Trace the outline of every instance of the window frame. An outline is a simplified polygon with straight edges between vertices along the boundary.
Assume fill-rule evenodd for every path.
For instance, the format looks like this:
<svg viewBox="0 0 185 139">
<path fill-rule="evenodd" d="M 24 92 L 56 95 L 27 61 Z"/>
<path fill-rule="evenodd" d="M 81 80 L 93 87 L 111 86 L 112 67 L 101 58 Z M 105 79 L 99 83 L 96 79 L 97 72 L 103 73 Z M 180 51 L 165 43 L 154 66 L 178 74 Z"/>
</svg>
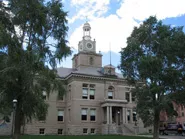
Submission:
<svg viewBox="0 0 185 139">
<path fill-rule="evenodd" d="M 63 129 L 58 129 L 58 135 L 63 135 Z"/>
<path fill-rule="evenodd" d="M 39 134 L 41 135 L 45 135 L 45 128 L 39 128 Z M 42 130 L 44 131 L 41 131 Z"/>
<path fill-rule="evenodd" d="M 95 128 L 91 128 L 90 132 L 91 134 L 95 134 L 96 129 Z M 93 131 L 93 132 L 92 133 L 92 131 Z"/>
<path fill-rule="evenodd" d="M 64 122 L 64 113 L 64 109 L 58 109 L 57 120 L 59 122 Z M 63 115 L 59 115 L 59 111 L 62 112 L 63 112 Z M 60 120 L 60 118 L 61 118 L 61 119 Z"/>
<path fill-rule="evenodd" d="M 96 109 L 94 108 L 90 108 L 90 121 L 92 122 L 96 122 Z M 91 111 L 94 111 L 94 114 L 92 116 Z"/>
<path fill-rule="evenodd" d="M 83 134 L 88 134 L 88 128 L 83 128 Z M 84 132 L 85 131 L 87 132 Z"/>
<path fill-rule="evenodd" d="M 126 102 L 130 102 L 130 92 L 125 92 L 125 99 L 128 101 Z M 127 95 L 128 93 L 128 97 L 127 99 Z"/>
<path fill-rule="evenodd" d="M 95 98 L 96 88 L 95 90 L 96 85 L 95 84 L 91 84 L 83 83 L 82 86 L 82 99 L 87 100 L 94 100 Z M 94 94 L 92 96 L 91 92 L 93 89 Z"/>
<path fill-rule="evenodd" d="M 88 108 L 81 108 L 81 121 L 87 121 L 88 117 L 87 119 L 88 115 Z M 83 110 L 87 111 L 86 112 L 86 115 L 83 115 Z M 84 116 L 86 116 L 85 118 L 84 120 Z"/>
<path fill-rule="evenodd" d="M 107 97 L 109 99 L 114 99 L 114 96 L 115 90 L 113 86 L 109 86 L 108 88 Z M 112 95 L 110 95 L 111 92 Z"/>
</svg>

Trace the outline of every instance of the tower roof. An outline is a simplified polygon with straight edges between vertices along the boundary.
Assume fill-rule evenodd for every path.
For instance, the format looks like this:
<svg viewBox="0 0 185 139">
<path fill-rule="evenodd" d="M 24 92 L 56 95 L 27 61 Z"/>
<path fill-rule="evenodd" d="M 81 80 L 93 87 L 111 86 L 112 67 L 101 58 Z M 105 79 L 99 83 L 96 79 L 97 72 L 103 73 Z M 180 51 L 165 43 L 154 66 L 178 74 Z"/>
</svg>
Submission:
<svg viewBox="0 0 185 139">
<path fill-rule="evenodd" d="M 87 21 L 84 25 L 84 27 L 90 27 L 90 25 Z"/>
<path fill-rule="evenodd" d="M 83 29 L 91 29 L 91 27 L 89 23 L 87 22 L 86 22 L 83 27 Z"/>
</svg>

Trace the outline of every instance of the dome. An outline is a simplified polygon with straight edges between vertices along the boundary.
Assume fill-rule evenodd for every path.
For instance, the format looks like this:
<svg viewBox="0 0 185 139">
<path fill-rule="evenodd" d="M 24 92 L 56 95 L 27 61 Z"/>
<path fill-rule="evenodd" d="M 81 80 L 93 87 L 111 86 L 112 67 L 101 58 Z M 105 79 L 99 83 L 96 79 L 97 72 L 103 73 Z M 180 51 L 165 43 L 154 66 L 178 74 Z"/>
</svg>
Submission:
<svg viewBox="0 0 185 139">
<path fill-rule="evenodd" d="M 90 25 L 87 21 L 84 25 L 84 27 L 90 27 Z"/>
</svg>

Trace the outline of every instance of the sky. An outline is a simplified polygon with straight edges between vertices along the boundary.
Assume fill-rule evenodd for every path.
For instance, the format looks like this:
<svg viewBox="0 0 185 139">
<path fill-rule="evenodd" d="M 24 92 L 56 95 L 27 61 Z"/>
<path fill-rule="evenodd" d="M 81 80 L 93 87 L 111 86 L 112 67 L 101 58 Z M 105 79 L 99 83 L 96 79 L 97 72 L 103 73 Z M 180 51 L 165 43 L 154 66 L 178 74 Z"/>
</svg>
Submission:
<svg viewBox="0 0 185 139">
<path fill-rule="evenodd" d="M 102 62 L 103 66 L 110 63 L 110 57 L 109 59 L 110 51 L 110 45 L 111 47 L 111 53 L 112 57 L 111 58 L 112 63 L 116 68 L 120 63 L 120 56 L 119 52 L 120 52 L 122 48 L 126 47 L 126 40 L 130 35 L 132 31 L 134 26 L 138 26 L 145 20 L 150 16 L 156 16 L 158 19 L 163 21 L 163 23 L 174 26 L 185 26 L 185 0 L 63 0 L 64 10 L 68 12 L 68 25 L 69 29 L 67 38 L 69 42 L 68 45 L 72 48 L 73 54 L 65 59 L 59 66 L 66 67 L 72 67 L 72 62 L 71 60 L 73 55 L 78 52 L 78 43 L 82 38 L 83 32 L 82 28 L 84 23 L 87 21 L 91 24 L 91 35 L 92 39 L 96 39 L 96 51 L 99 52 L 100 50 L 103 55 Z"/>
</svg>

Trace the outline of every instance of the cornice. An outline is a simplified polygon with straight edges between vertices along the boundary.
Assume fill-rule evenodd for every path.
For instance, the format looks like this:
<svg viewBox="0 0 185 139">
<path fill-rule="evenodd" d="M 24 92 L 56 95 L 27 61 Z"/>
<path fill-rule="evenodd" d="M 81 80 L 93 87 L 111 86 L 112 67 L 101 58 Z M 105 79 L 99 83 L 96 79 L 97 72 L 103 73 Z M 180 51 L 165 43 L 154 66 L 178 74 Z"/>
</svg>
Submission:
<svg viewBox="0 0 185 139">
<path fill-rule="evenodd" d="M 85 74 L 76 73 L 72 73 L 67 76 L 63 78 L 61 77 L 58 78 L 65 81 L 66 81 L 71 78 L 74 77 L 84 78 L 93 79 L 102 80 L 113 81 L 126 82 L 126 80 L 124 79 L 112 77 L 112 79 L 109 75 L 108 77 L 104 76 L 89 75 Z"/>
</svg>

